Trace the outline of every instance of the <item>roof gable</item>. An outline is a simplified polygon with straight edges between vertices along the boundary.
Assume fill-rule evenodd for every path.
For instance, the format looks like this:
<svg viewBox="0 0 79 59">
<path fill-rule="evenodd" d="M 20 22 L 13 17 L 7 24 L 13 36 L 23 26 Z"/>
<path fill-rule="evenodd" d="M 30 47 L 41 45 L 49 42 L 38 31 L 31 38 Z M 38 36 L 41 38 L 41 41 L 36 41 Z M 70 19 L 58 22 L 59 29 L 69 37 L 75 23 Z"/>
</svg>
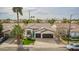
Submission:
<svg viewBox="0 0 79 59">
<path fill-rule="evenodd" d="M 53 30 L 48 29 L 44 28 L 36 31 L 36 32 L 40 33 L 48 31 L 49 32 L 53 32 Z"/>
</svg>

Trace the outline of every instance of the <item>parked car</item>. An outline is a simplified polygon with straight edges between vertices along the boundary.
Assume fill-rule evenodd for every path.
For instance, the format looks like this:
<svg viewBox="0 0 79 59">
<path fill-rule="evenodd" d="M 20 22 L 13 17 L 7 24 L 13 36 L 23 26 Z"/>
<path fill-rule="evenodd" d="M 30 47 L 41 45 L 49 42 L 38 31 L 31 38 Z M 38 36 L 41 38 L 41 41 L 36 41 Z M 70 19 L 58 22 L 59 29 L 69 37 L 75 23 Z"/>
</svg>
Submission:
<svg viewBox="0 0 79 59">
<path fill-rule="evenodd" d="M 0 40 L 0 44 L 4 39 L 4 37 L 1 37 Z"/>
<path fill-rule="evenodd" d="M 4 35 L 0 35 L 0 44 L 9 38 L 10 37 L 6 34 Z"/>
<path fill-rule="evenodd" d="M 78 50 L 79 52 L 79 44 L 70 44 L 66 46 L 67 49 L 71 51 L 73 51 L 74 49 L 74 51 Z"/>
</svg>

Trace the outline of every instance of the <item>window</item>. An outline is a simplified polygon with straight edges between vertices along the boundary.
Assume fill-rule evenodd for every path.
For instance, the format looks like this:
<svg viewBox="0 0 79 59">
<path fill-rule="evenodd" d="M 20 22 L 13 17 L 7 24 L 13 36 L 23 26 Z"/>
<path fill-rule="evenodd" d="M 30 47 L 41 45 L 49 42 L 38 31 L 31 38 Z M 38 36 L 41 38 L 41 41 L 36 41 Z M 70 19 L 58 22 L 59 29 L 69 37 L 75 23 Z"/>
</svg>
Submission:
<svg viewBox="0 0 79 59">
<path fill-rule="evenodd" d="M 30 35 L 31 34 L 31 30 L 27 30 L 27 34 Z"/>
</svg>

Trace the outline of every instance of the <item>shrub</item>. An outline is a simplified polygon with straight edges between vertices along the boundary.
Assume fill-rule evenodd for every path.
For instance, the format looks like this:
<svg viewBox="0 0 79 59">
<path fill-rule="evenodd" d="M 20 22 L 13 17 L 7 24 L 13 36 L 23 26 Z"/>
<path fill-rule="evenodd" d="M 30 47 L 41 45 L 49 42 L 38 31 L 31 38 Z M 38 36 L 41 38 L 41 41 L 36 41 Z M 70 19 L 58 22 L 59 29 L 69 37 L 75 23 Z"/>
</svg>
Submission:
<svg viewBox="0 0 79 59">
<path fill-rule="evenodd" d="M 71 39 L 66 36 L 62 36 L 61 38 L 66 41 L 71 41 Z"/>
<path fill-rule="evenodd" d="M 34 41 L 36 40 L 31 38 L 27 38 L 25 39 Z"/>
</svg>

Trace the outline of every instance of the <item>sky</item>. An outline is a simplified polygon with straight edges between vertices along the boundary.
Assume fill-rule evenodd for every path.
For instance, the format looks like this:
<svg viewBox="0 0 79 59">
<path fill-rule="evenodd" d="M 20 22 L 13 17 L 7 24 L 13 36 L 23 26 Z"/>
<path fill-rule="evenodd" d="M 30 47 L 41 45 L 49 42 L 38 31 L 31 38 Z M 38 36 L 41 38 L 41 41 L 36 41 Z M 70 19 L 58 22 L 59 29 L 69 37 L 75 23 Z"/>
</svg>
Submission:
<svg viewBox="0 0 79 59">
<path fill-rule="evenodd" d="M 79 7 L 23 7 L 22 13 L 23 11 L 23 16 L 20 16 L 20 19 L 28 19 L 29 17 L 29 12 L 28 12 L 30 9 L 30 14 L 31 16 L 35 16 L 36 20 L 38 18 L 45 19 L 51 18 L 49 19 L 54 18 L 59 18 L 60 19 L 65 18 L 69 18 L 72 13 L 72 18 L 79 18 Z M 15 14 L 12 10 L 12 7 L 0 7 L 0 19 L 5 19 L 9 18 L 12 19 L 16 19 L 16 12 Z"/>
</svg>

